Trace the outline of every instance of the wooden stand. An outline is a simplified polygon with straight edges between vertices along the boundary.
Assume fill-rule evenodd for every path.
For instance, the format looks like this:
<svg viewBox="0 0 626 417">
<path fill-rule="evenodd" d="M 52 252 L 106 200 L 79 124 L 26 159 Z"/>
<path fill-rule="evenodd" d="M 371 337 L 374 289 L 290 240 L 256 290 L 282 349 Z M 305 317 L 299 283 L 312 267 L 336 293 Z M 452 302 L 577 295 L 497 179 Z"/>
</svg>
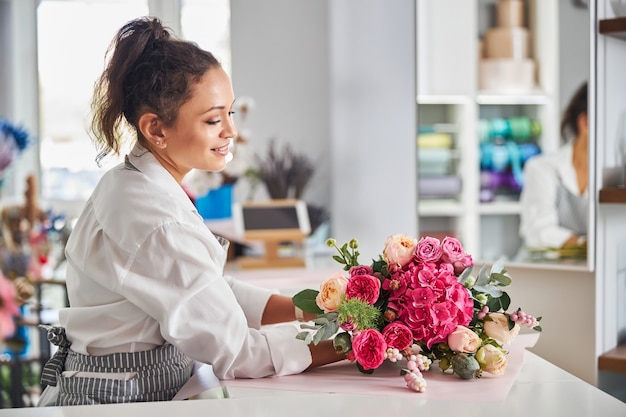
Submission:
<svg viewBox="0 0 626 417">
<path fill-rule="evenodd" d="M 303 257 L 299 256 L 290 256 L 288 257 L 280 256 L 279 251 L 280 245 L 284 243 L 290 243 L 302 246 L 306 235 L 300 231 L 294 230 L 265 230 L 261 231 L 250 231 L 245 233 L 245 241 L 262 241 L 264 244 L 264 256 L 255 257 L 247 256 L 237 258 L 236 262 L 239 267 L 243 269 L 263 268 L 305 267 L 305 261 Z"/>
</svg>

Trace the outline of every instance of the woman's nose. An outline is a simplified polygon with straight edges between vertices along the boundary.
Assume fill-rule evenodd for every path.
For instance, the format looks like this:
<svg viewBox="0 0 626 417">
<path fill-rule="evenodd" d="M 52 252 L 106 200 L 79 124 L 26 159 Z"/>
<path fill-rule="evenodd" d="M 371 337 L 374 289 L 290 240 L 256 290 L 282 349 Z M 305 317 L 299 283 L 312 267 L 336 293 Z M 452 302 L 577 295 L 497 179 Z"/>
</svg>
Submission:
<svg viewBox="0 0 626 417">
<path fill-rule="evenodd" d="M 238 132 L 233 119 L 230 115 L 225 121 L 223 126 L 224 126 L 222 133 L 223 137 L 231 138 L 235 138 L 237 136 Z"/>
</svg>

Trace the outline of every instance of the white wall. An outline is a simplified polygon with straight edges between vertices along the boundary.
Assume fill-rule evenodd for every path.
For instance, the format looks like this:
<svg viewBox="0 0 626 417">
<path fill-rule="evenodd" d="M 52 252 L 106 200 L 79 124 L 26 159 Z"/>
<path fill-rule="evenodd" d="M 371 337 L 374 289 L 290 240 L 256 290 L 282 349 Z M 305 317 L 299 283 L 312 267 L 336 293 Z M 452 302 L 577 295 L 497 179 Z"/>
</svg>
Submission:
<svg viewBox="0 0 626 417">
<path fill-rule="evenodd" d="M 359 239 L 363 262 L 371 259 L 380 253 L 389 234 L 402 233 L 417 236 L 416 136 L 417 138 L 415 4 L 413 0 L 398 0 L 391 2 L 380 0 L 330 2 L 331 64 L 331 152 L 333 173 L 332 192 L 332 234 L 342 243 L 354 238 Z"/>
<path fill-rule="evenodd" d="M 295 152 L 308 154 L 316 165 L 316 171 L 303 197 L 308 202 L 330 208 L 331 169 L 330 163 L 329 55 L 328 0 L 265 0 L 261 1 L 231 0 L 232 78 L 236 96 L 251 96 L 257 103 L 246 123 L 252 134 L 251 146 L 265 157 L 266 146 L 273 137 L 280 146 L 289 142 Z"/>
<path fill-rule="evenodd" d="M 589 55 L 588 53 L 590 44 L 589 25 L 589 8 L 574 7 L 573 1 L 559 1 L 558 9 L 559 17 L 559 56 L 560 73 L 559 82 L 559 100 L 561 113 L 566 107 L 569 101 L 577 88 L 581 85 L 583 81 L 589 79 Z"/>
</svg>

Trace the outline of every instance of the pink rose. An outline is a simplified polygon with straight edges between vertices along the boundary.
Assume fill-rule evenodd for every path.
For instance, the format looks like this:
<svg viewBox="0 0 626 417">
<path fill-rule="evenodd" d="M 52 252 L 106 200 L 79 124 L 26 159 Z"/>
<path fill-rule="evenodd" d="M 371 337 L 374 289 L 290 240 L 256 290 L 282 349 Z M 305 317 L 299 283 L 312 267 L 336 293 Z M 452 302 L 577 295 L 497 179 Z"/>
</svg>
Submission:
<svg viewBox="0 0 626 417">
<path fill-rule="evenodd" d="M 453 264 L 454 272 L 457 276 L 461 274 L 465 269 L 474 265 L 473 260 L 471 255 L 467 254 L 465 254 L 465 256 L 459 261 L 454 262 Z"/>
<path fill-rule="evenodd" d="M 459 353 L 472 353 L 477 350 L 481 343 L 481 339 L 475 332 L 464 326 L 457 326 L 455 331 L 448 335 L 447 343 L 452 350 Z"/>
<path fill-rule="evenodd" d="M 483 371 L 496 375 L 500 375 L 504 374 L 508 362 L 504 351 L 490 344 L 487 344 L 479 349 L 475 354 L 475 358 Z"/>
<path fill-rule="evenodd" d="M 397 234 L 388 237 L 385 243 L 383 251 L 383 257 L 388 265 L 394 265 L 401 268 L 411 262 L 415 253 L 415 248 L 417 244 L 417 240 L 407 235 L 401 234 Z"/>
<path fill-rule="evenodd" d="M 371 266 L 365 265 L 361 265 L 357 266 L 354 266 L 350 268 L 349 272 L 350 276 L 359 275 L 372 275 L 373 273 Z"/>
<path fill-rule="evenodd" d="M 411 346 L 413 342 L 413 338 L 411 330 L 404 324 L 396 321 L 389 324 L 384 328 L 382 334 L 386 343 L 389 348 L 395 348 L 401 351 L 406 349 Z"/>
<path fill-rule="evenodd" d="M 437 262 L 441 258 L 442 254 L 442 250 L 440 241 L 436 238 L 427 236 L 420 239 L 416 246 L 415 255 L 418 261 L 423 262 Z"/>
<path fill-rule="evenodd" d="M 352 338 L 352 347 L 355 358 L 365 370 L 376 369 L 382 364 L 386 356 L 386 351 L 387 347 L 383 335 L 375 329 L 365 329 Z"/>
<path fill-rule="evenodd" d="M 516 337 L 519 332 L 520 328 L 518 324 L 515 324 L 513 328 L 509 331 L 508 322 L 508 317 L 502 313 L 489 313 L 484 323 L 484 330 L 486 335 L 502 344 L 508 344 Z"/>
<path fill-rule="evenodd" d="M 450 237 L 445 237 L 441 243 L 441 248 L 443 253 L 442 258 L 445 262 L 452 263 L 462 260 L 465 255 L 464 250 L 461 244 L 457 239 Z"/>
<path fill-rule="evenodd" d="M 321 284 L 319 293 L 316 298 L 316 303 L 319 308 L 325 311 L 325 313 L 337 311 L 339 304 L 341 303 L 346 291 L 348 280 L 341 272 L 337 272 Z"/>
<path fill-rule="evenodd" d="M 357 298 L 366 303 L 372 305 L 379 299 L 381 283 L 379 279 L 370 275 L 353 275 L 348 281 L 346 288 L 346 296 L 348 299 L 353 298 Z"/>
</svg>

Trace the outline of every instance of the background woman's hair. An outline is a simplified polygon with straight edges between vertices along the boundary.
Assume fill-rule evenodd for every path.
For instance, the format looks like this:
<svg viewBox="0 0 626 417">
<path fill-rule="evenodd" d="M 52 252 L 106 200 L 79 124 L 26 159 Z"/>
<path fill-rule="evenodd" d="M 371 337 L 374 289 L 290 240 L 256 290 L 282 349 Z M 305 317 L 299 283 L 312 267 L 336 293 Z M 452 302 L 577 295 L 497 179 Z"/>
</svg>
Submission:
<svg viewBox="0 0 626 417">
<path fill-rule="evenodd" d="M 198 82 L 208 69 L 221 66 L 216 58 L 209 52 L 203 50 L 194 43 L 177 38 L 155 17 L 142 17 L 128 22 L 119 30 L 106 52 L 106 67 L 95 85 L 94 94 L 91 106 L 93 115 L 91 127 L 94 142 L 99 151 L 97 162 L 111 152 L 119 155 L 123 140 L 124 127 L 129 127 L 134 130 L 138 140 L 143 140 L 137 125 L 140 116 L 146 112 L 151 112 L 159 116 L 166 125 L 171 125 L 176 119 L 180 106 L 190 98 L 192 85 Z"/>
<path fill-rule="evenodd" d="M 561 136 L 564 143 L 568 141 L 569 135 L 573 135 L 574 139 L 579 133 L 577 120 L 579 115 L 588 113 L 588 86 L 586 80 L 575 92 L 562 116 L 560 127 Z"/>
</svg>

